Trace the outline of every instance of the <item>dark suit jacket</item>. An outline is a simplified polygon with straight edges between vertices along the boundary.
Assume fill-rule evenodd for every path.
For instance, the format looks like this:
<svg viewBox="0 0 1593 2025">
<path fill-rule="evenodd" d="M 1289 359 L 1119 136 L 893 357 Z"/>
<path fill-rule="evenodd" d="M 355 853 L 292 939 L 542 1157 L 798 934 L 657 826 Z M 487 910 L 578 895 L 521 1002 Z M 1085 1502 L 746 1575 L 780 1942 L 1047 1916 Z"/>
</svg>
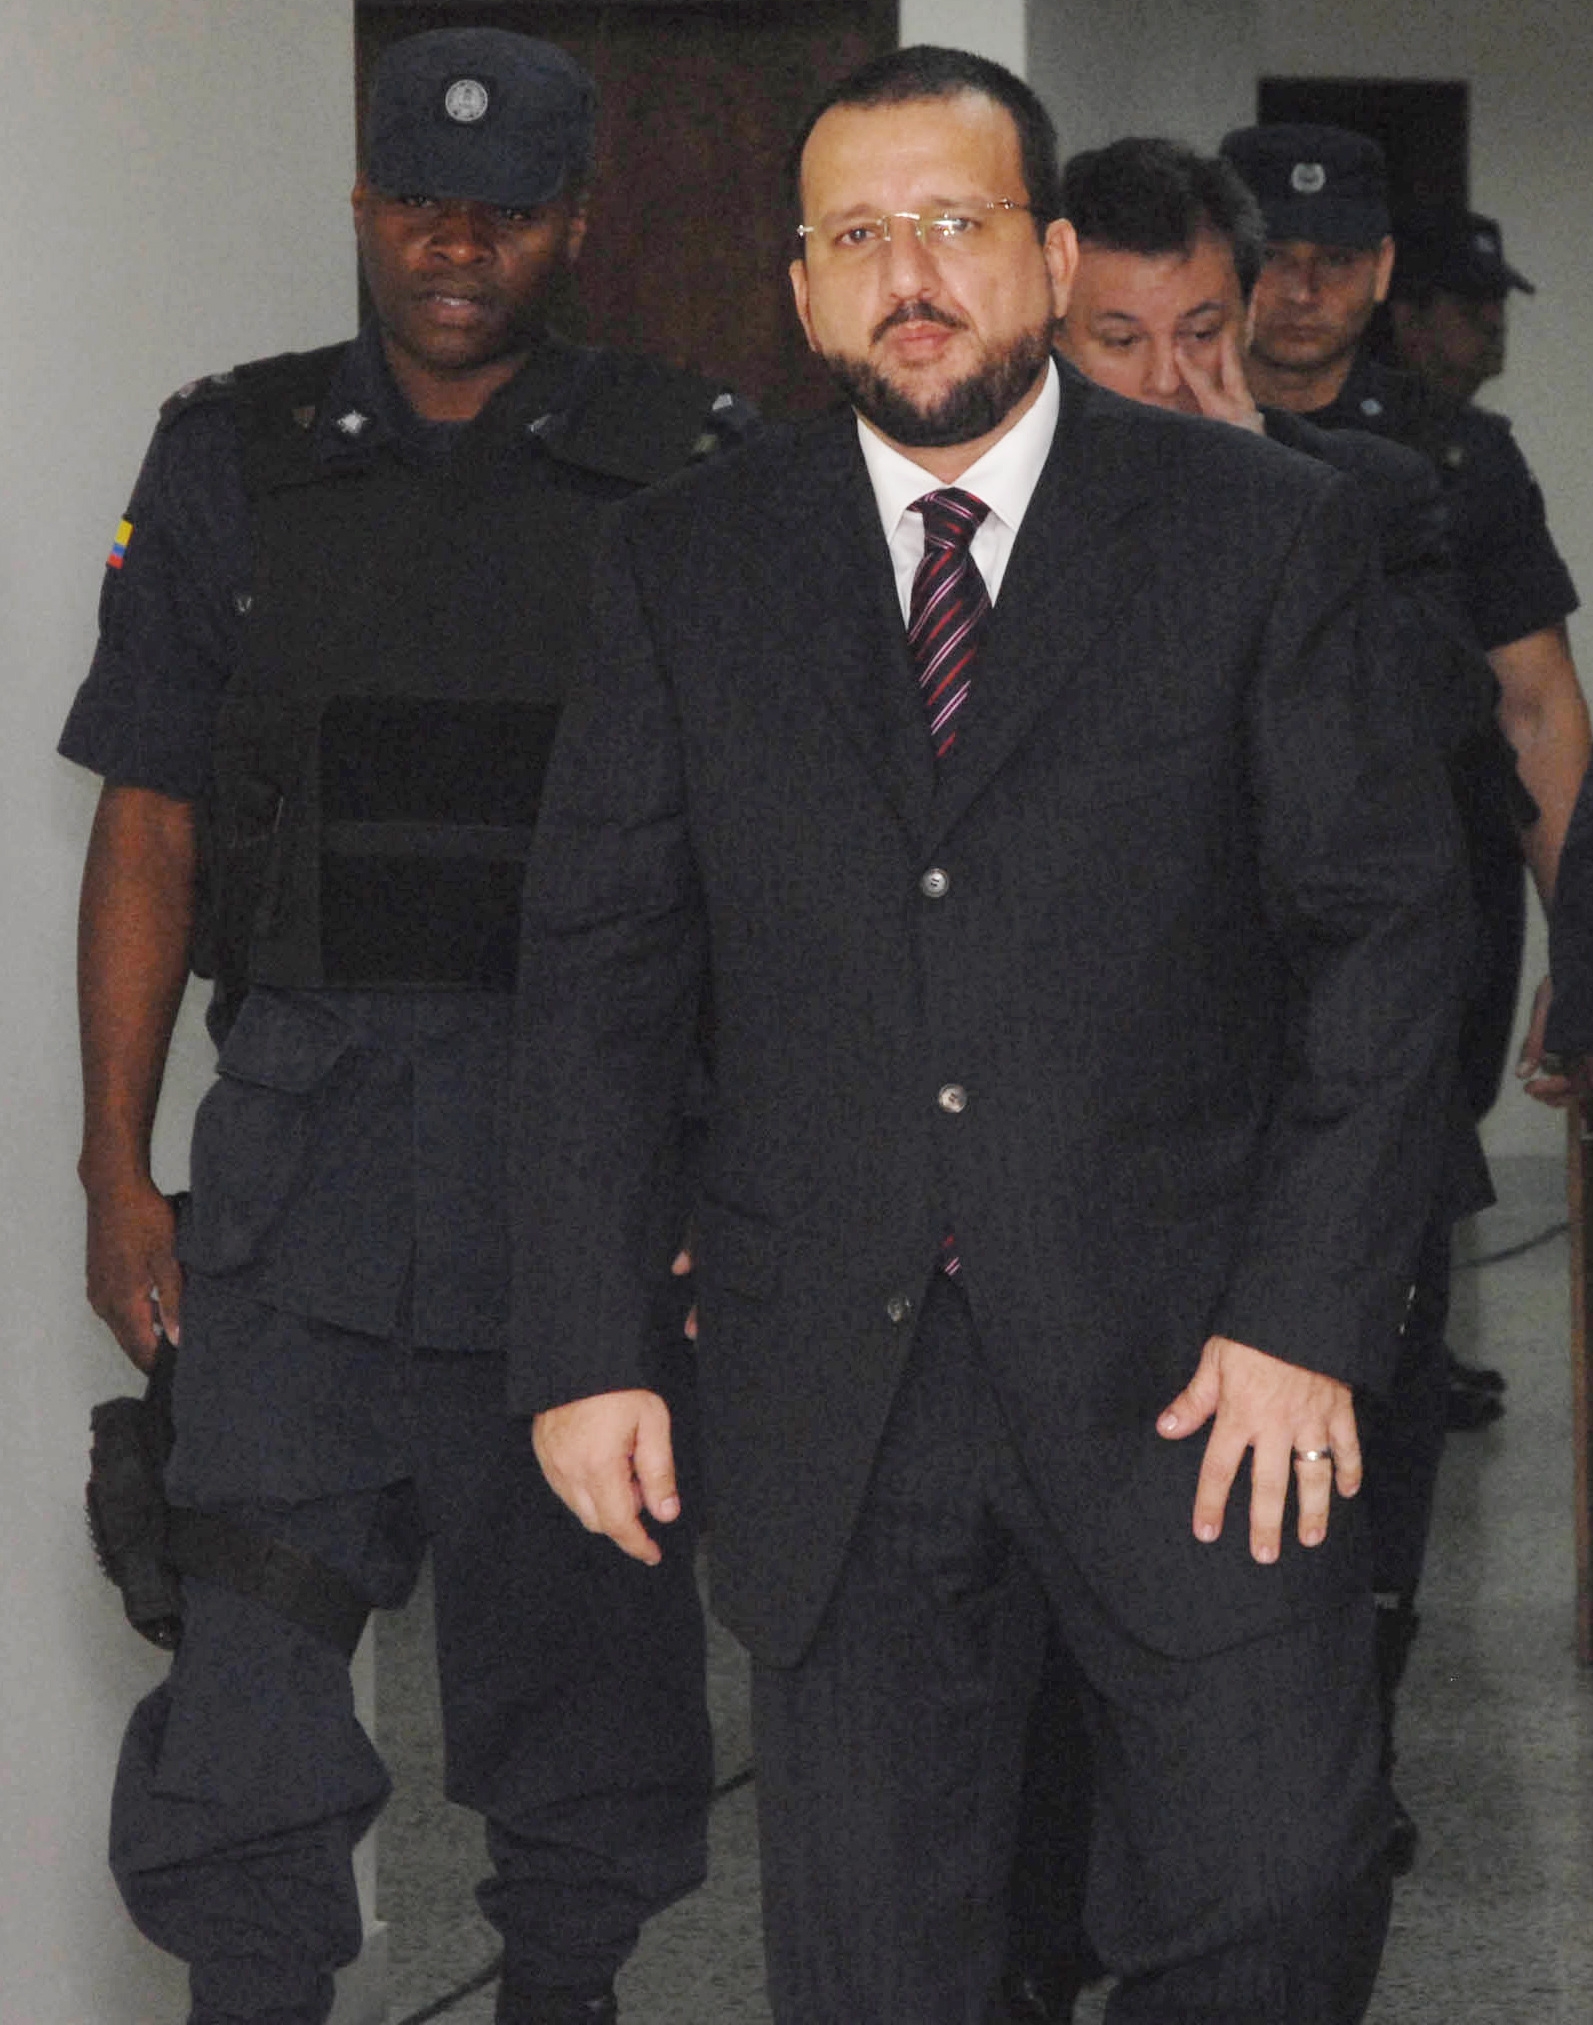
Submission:
<svg viewBox="0 0 1593 2025">
<path fill-rule="evenodd" d="M 522 961 L 517 1410 L 642 1382 L 651 1288 L 673 1245 L 682 1094 L 704 989 L 714 1002 L 714 1094 L 697 1205 L 701 1374 L 720 1614 L 764 1660 L 795 1660 L 816 1625 L 846 1550 L 942 1231 L 955 1228 L 976 1321 L 1033 1478 L 1080 1567 L 1132 1633 L 1168 1651 L 1209 1650 L 1340 1598 L 1360 1577 L 1352 1526 L 1270 1571 L 1250 1564 L 1240 1512 L 1214 1550 L 1194 1543 L 1189 1524 L 1201 1442 L 1167 1445 L 1153 1427 L 1215 1330 L 1352 1381 L 1377 1383 L 1391 1360 L 1415 1238 L 1430 1197 L 1434 1124 L 1452 1026 L 1460 888 L 1453 820 L 1438 771 L 1379 657 L 1376 564 L 1348 483 L 1240 431 L 1125 403 L 1065 371 L 1062 419 L 986 636 L 952 762 L 937 785 L 885 547 L 850 415 L 769 435 L 718 469 L 623 508 L 599 588 L 596 667 L 560 731 L 540 822 Z M 919 884 L 932 866 L 950 881 L 938 899 Z M 968 1092 L 960 1114 L 937 1101 L 948 1084 Z"/>
</svg>

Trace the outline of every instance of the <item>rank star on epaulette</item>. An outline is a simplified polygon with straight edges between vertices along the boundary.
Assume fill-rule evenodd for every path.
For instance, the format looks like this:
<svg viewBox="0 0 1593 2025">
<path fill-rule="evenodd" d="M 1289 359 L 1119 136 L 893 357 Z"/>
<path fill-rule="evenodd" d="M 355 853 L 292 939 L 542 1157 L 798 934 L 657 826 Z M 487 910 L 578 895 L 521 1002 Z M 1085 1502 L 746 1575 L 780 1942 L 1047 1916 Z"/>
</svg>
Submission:
<svg viewBox="0 0 1593 2025">
<path fill-rule="evenodd" d="M 355 441 L 371 423 L 371 417 L 356 408 L 352 408 L 336 418 L 334 426 L 347 438 Z"/>
</svg>

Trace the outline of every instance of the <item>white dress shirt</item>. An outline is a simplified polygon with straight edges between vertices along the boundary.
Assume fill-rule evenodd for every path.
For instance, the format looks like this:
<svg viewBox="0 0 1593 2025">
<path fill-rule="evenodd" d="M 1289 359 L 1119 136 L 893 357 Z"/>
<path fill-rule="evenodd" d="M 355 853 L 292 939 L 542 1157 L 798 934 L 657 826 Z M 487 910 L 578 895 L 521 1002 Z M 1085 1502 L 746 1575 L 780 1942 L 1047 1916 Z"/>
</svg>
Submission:
<svg viewBox="0 0 1593 2025">
<path fill-rule="evenodd" d="M 970 542 L 970 553 L 984 581 L 992 604 L 996 601 L 1014 541 L 1051 448 L 1060 408 L 1059 380 L 1054 362 L 1049 362 L 1041 395 L 1019 421 L 955 481 L 955 486 L 981 500 L 990 510 Z M 904 622 L 908 619 L 913 580 L 924 551 L 923 517 L 908 508 L 927 492 L 942 489 L 946 484 L 887 442 L 859 417 L 859 440 L 891 556 Z"/>
</svg>

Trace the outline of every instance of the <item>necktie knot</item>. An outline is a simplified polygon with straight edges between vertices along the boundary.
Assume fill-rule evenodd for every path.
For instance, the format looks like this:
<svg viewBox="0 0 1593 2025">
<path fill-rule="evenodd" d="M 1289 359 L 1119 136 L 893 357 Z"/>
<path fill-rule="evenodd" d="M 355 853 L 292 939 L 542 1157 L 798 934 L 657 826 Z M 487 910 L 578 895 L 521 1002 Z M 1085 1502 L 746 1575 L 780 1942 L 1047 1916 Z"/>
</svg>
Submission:
<svg viewBox="0 0 1593 2025">
<path fill-rule="evenodd" d="M 924 495 L 912 504 L 923 519 L 926 549 L 966 549 L 989 510 L 984 502 L 957 487 L 948 487 Z"/>
</svg>

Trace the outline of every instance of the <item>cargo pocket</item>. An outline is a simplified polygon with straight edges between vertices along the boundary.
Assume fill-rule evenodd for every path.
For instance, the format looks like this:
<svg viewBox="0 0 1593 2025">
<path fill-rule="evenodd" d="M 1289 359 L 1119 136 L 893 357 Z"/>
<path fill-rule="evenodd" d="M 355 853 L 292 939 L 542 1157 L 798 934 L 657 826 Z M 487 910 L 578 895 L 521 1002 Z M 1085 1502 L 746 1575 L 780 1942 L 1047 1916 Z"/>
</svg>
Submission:
<svg viewBox="0 0 1593 2025">
<path fill-rule="evenodd" d="M 191 1161 L 191 1204 L 180 1249 L 183 1264 L 216 1276 L 238 1270 L 258 1259 L 304 1167 L 318 1096 L 353 1043 L 353 1036 L 339 1020 L 300 1000 L 257 989 L 249 993 L 220 1053 L 217 1080 L 199 1106 L 195 1120 Z"/>
</svg>

